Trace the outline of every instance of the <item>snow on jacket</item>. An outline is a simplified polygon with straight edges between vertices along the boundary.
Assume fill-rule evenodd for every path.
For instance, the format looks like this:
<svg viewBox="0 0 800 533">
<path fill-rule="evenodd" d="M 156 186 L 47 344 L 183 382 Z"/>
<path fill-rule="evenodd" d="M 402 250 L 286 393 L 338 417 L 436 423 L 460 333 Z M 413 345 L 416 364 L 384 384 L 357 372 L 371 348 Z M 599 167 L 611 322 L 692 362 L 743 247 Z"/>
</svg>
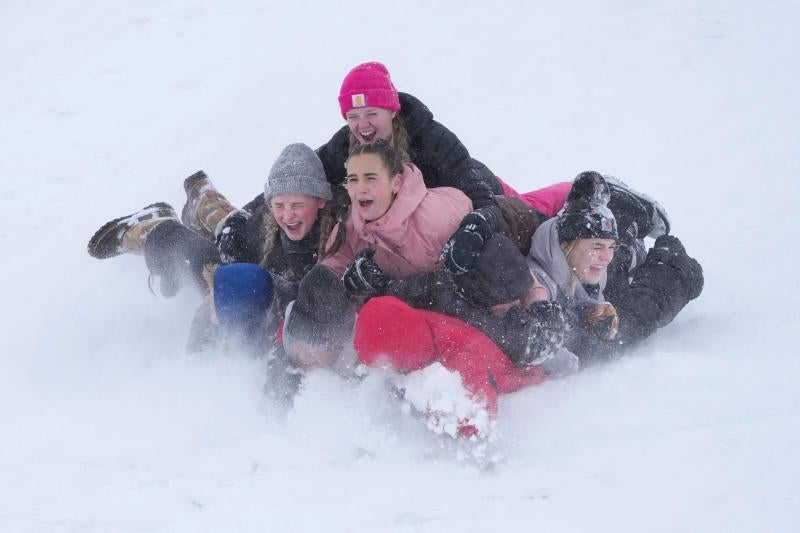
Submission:
<svg viewBox="0 0 800 533">
<path fill-rule="evenodd" d="M 360 310 L 355 329 L 354 346 L 359 359 L 368 366 L 388 366 L 403 373 L 421 369 L 438 361 L 450 371 L 458 372 L 465 388 L 483 402 L 491 416 L 496 415 L 498 394 L 512 392 L 528 386 L 543 382 L 546 378 L 544 371 L 537 367 L 522 369 L 516 367 L 491 340 L 478 330 L 455 318 L 434 312 L 415 309 L 393 297 L 378 297 L 370 300 Z"/>
<path fill-rule="evenodd" d="M 400 190 L 388 211 L 381 218 L 367 223 L 356 209 L 351 209 L 345 222 L 346 238 L 336 253 L 324 259 L 321 263 L 341 275 L 358 252 L 368 248 L 375 249 L 374 260 L 387 275 L 396 278 L 403 278 L 416 274 L 433 271 L 439 261 L 444 244 L 456 230 L 464 216 L 472 210 L 471 202 L 462 191 L 448 187 L 426 188 L 421 172 L 414 164 L 405 164 Z M 330 250 L 339 228 L 336 224 L 325 248 Z"/>
<path fill-rule="evenodd" d="M 474 209 L 495 206 L 494 194 L 502 194 L 502 190 L 493 173 L 482 163 L 472 158 L 466 148 L 454 133 L 435 120 L 430 110 L 419 100 L 411 95 L 399 92 L 401 107 L 400 114 L 409 136 L 409 155 L 412 162 L 421 170 L 427 188 L 444 187 L 452 187 L 458 189 L 467 195 L 472 202 Z M 345 165 L 349 151 L 349 140 L 350 132 L 348 126 L 343 126 L 328 142 L 317 149 L 317 154 L 321 159 L 329 182 L 340 190 L 346 174 Z"/>
</svg>

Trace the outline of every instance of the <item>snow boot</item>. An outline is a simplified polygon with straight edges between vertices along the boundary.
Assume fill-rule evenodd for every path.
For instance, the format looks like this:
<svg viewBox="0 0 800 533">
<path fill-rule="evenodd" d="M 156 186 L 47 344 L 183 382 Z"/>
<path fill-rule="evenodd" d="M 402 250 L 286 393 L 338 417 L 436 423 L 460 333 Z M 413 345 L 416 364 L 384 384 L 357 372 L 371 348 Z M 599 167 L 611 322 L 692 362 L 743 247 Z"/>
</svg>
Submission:
<svg viewBox="0 0 800 533">
<path fill-rule="evenodd" d="M 147 206 L 135 213 L 112 220 L 103 225 L 91 238 L 87 246 L 89 255 L 98 259 L 104 259 L 117 256 L 124 253 L 143 254 L 143 248 L 146 237 L 157 225 L 166 220 L 177 220 L 177 215 L 171 206 L 161 201 Z"/>
<path fill-rule="evenodd" d="M 219 224 L 236 209 L 214 186 L 202 169 L 184 180 L 184 189 L 187 195 L 187 199 L 181 214 L 181 220 L 184 225 L 211 239 L 215 239 Z"/>
<path fill-rule="evenodd" d="M 670 233 L 670 221 L 664 208 L 655 200 L 634 190 L 620 180 L 612 176 L 603 176 L 611 189 L 611 197 L 608 205 L 617 220 L 620 236 L 624 240 L 623 233 L 629 233 L 636 239 L 642 239 L 647 236 L 654 238 Z"/>
</svg>

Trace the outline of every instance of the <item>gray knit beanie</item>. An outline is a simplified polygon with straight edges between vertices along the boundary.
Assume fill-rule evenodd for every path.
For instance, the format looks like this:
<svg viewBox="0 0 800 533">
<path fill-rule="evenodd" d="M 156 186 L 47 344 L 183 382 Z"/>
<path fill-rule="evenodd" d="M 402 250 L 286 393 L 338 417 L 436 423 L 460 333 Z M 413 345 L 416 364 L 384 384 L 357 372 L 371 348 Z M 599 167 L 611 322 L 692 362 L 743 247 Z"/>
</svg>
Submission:
<svg viewBox="0 0 800 533">
<path fill-rule="evenodd" d="M 265 187 L 264 198 L 268 203 L 273 196 L 282 194 L 293 195 L 310 195 L 326 200 L 332 200 L 331 187 L 327 180 L 322 163 L 314 151 L 308 146 L 302 143 L 293 143 L 284 148 L 271 168 Z"/>
</svg>

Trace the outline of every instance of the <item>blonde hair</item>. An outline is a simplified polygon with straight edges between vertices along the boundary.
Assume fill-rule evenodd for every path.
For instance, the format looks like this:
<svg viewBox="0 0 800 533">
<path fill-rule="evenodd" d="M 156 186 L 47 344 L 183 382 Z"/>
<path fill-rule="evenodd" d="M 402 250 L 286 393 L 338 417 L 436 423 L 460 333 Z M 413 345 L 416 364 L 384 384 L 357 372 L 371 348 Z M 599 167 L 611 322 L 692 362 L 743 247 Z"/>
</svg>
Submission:
<svg viewBox="0 0 800 533">
<path fill-rule="evenodd" d="M 570 260 L 577 245 L 577 239 L 572 239 L 574 240 L 566 241 L 567 245 L 566 249 L 563 249 L 567 264 L 570 270 L 570 278 L 566 293 L 569 298 L 574 298 L 577 287 L 580 281 Z"/>
<path fill-rule="evenodd" d="M 403 120 L 398 111 L 392 121 L 392 134 L 390 141 L 394 148 L 404 154 L 408 154 L 410 143 L 409 136 Z M 349 137 L 349 151 L 352 151 L 362 144 L 358 139 L 354 133 L 350 130 Z"/>
</svg>

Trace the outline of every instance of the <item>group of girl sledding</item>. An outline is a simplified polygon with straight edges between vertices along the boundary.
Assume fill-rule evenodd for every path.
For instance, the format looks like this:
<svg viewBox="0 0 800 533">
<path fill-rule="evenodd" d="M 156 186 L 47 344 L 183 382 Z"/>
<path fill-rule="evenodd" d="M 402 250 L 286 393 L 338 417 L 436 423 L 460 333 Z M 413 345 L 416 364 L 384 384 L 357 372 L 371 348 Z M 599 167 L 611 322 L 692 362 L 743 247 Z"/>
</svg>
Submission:
<svg viewBox="0 0 800 533">
<path fill-rule="evenodd" d="M 573 180 L 520 195 L 470 155 L 461 142 L 414 96 L 397 92 L 384 65 L 372 62 L 356 66 L 343 80 L 338 102 L 347 124 L 316 151 L 303 144 L 289 144 L 276 159 L 261 194 L 240 210 L 233 206 L 201 171 L 184 180 L 187 200 L 180 216 L 166 203 L 155 203 L 136 213 L 107 222 L 89 241 L 89 255 L 102 259 L 125 253 L 142 254 L 163 295 L 174 295 L 185 281 L 191 282 L 205 298 L 193 321 L 188 348 L 192 352 L 223 344 L 268 357 L 266 393 L 289 405 L 306 371 L 324 367 L 351 377 L 359 366 L 388 368 L 405 376 L 434 367 L 448 371 L 478 408 L 465 413 L 444 413 L 434 400 L 415 403 L 429 421 L 449 421 L 435 429 L 462 436 L 487 435 L 496 411 L 498 395 L 569 373 L 595 361 L 610 359 L 666 324 L 703 289 L 703 270 L 670 232 L 666 213 L 657 203 L 610 176 L 584 171 Z M 653 247 L 646 251 L 643 238 L 656 238 Z"/>
</svg>

